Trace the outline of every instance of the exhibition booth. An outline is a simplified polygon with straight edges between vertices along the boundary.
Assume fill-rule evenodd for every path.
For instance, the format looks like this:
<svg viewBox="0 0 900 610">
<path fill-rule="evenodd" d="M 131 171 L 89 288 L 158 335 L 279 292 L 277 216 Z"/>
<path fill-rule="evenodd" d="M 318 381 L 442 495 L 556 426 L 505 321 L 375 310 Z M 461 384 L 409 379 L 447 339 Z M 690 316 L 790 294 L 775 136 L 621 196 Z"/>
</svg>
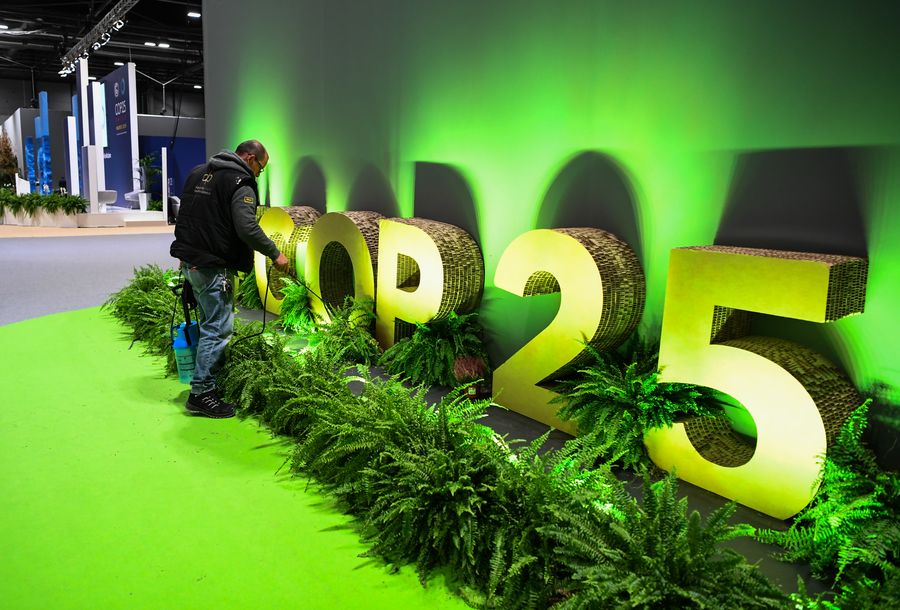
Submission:
<svg viewBox="0 0 900 610">
<path fill-rule="evenodd" d="M 38 94 L 38 108 L 19 108 L 3 122 L 3 128 L 19 166 L 15 188 L 17 195 L 32 194 L 49 197 L 69 195 L 84 198 L 84 211 L 73 212 L 74 206 L 47 205 L 48 210 L 41 210 L 41 199 L 32 199 L 30 205 L 4 210 L 3 221 L 7 224 L 80 227 L 118 226 L 167 223 L 176 209 L 183 181 L 192 167 L 205 161 L 204 119 L 173 116 L 137 114 L 136 72 L 134 63 L 125 64 L 100 79 L 88 79 L 86 58 L 78 59 L 76 74 L 76 94 L 72 96 L 70 112 L 49 109 L 48 93 L 43 91 Z"/>
</svg>

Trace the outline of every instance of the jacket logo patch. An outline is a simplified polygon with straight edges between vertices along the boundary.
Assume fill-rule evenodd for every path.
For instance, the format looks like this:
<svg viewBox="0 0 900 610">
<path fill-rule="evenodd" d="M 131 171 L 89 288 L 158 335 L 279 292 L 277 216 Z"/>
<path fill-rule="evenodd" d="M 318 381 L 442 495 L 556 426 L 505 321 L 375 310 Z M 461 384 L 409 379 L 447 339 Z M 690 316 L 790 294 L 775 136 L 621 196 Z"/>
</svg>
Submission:
<svg viewBox="0 0 900 610">
<path fill-rule="evenodd" d="M 203 175 L 201 180 L 203 183 L 207 183 L 211 181 L 213 176 L 212 173 L 207 173 Z"/>
<path fill-rule="evenodd" d="M 243 199 L 244 202 L 250 204 L 256 203 L 253 197 L 251 196 L 245 196 Z"/>
</svg>

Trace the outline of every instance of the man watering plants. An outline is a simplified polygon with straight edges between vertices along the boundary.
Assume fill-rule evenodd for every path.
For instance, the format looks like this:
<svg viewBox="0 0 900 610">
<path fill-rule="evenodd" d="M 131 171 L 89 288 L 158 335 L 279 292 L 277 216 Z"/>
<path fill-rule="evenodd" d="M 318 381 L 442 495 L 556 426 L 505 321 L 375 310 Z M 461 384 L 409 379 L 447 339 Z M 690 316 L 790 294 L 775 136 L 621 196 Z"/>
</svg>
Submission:
<svg viewBox="0 0 900 610">
<path fill-rule="evenodd" d="M 234 152 L 222 151 L 212 157 L 208 163 L 194 168 L 185 183 L 170 254 L 181 261 L 181 268 L 194 293 L 200 312 L 199 339 L 190 395 L 185 406 L 190 413 L 215 418 L 225 418 L 234 416 L 234 406 L 221 400 L 216 387 L 216 376 L 224 364 L 225 349 L 233 331 L 233 292 L 229 274 L 238 271 L 248 272 L 252 269 L 254 249 L 271 258 L 278 270 L 287 271 L 289 260 L 264 233 L 255 218 L 258 199 L 257 179 L 266 167 L 269 157 L 263 145 L 258 140 L 249 140 L 240 144 Z"/>
</svg>

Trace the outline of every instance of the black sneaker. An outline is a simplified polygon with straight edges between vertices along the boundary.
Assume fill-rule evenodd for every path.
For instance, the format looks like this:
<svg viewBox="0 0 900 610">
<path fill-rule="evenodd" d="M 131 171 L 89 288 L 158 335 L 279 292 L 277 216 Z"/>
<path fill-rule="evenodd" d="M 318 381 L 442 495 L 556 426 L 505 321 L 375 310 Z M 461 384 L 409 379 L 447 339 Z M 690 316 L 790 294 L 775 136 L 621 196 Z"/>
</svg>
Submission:
<svg viewBox="0 0 900 610">
<path fill-rule="evenodd" d="M 233 406 L 221 400 L 216 394 L 215 390 L 199 394 L 190 394 L 189 398 L 186 404 L 187 411 L 195 415 L 201 415 L 212 418 L 229 418 L 235 416 L 235 410 Z"/>
</svg>

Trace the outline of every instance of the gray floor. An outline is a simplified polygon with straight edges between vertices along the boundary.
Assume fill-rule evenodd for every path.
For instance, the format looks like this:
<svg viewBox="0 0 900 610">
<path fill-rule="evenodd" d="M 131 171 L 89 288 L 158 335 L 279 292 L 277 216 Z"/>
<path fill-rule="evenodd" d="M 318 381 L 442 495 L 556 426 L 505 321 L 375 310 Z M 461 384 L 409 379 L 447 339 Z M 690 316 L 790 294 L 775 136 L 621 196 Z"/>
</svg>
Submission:
<svg viewBox="0 0 900 610">
<path fill-rule="evenodd" d="M 0 239 L 0 325 L 50 314 L 100 305 L 114 292 L 124 286 L 133 275 L 134 268 L 149 264 L 157 264 L 164 268 L 173 267 L 177 262 L 168 255 L 172 234 L 141 234 L 137 235 L 123 235 L 70 237 L 12 238 Z"/>
<path fill-rule="evenodd" d="M 149 264 L 157 264 L 164 268 L 173 267 L 177 262 L 169 256 L 168 251 L 172 238 L 171 234 L 147 234 L 90 237 L 0 238 L 0 325 L 59 312 L 98 306 L 130 280 L 136 267 Z M 770 557 L 776 548 L 745 539 L 733 541 L 730 546 L 752 561 L 760 561 L 761 569 L 765 575 L 788 591 L 795 591 L 798 573 L 808 580 L 808 569 L 804 566 L 784 564 Z M 541 435 L 547 428 L 518 414 L 491 406 L 484 422 L 509 438 L 529 440 Z M 688 498 L 690 507 L 705 514 L 723 504 L 721 497 L 683 482 L 681 488 Z M 758 527 L 782 529 L 785 523 L 743 507 L 739 507 L 734 521 L 746 522 Z M 551 437 L 549 446 L 558 446 L 568 437 L 557 431 Z M 818 583 L 808 582 L 809 591 L 823 590 Z M 252 319 L 260 319 L 259 311 L 241 314 Z"/>
</svg>

